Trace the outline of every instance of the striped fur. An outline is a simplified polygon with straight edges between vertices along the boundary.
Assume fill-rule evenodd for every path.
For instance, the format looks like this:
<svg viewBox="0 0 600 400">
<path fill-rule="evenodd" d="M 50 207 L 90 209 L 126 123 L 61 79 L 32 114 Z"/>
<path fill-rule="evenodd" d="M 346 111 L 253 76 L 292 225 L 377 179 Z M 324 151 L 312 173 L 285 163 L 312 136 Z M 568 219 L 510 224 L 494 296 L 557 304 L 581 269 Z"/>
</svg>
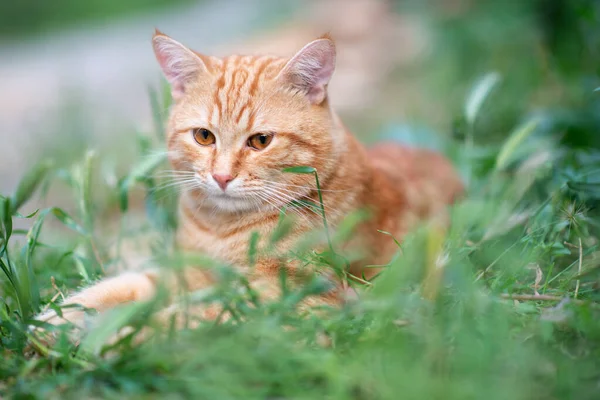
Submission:
<svg viewBox="0 0 600 400">
<path fill-rule="evenodd" d="M 329 105 L 325 90 L 333 71 L 336 47 L 327 35 L 312 42 L 290 59 L 272 56 L 233 56 L 218 58 L 197 54 L 158 31 L 153 41 L 157 58 L 172 86 L 175 102 L 170 113 L 167 136 L 170 161 L 177 176 L 188 177 L 180 198 L 180 225 L 176 241 L 183 250 L 200 251 L 237 266 L 265 298 L 278 294 L 279 268 L 286 268 L 292 280 L 302 277 L 302 268 L 293 262 L 283 263 L 274 254 L 260 253 L 255 268 L 248 269 L 248 247 L 252 232 L 259 232 L 262 247 L 277 227 L 281 209 L 293 200 L 318 200 L 314 175 L 284 173 L 283 168 L 302 165 L 315 167 L 318 171 L 328 222 L 334 228 L 352 211 L 365 208 L 371 217 L 359 226 L 346 247 L 359 252 L 362 258 L 351 266 L 353 274 L 362 275 L 362 265 L 385 264 L 397 249 L 392 239 L 377 232 L 384 229 L 399 239 L 418 221 L 441 211 L 461 193 L 462 185 L 450 164 L 435 153 L 388 144 L 366 149 L 346 129 Z M 150 297 L 160 281 L 174 286 L 174 280 L 153 271 L 144 271 L 106 280 L 81 292 L 68 300 L 104 310 L 116 304 Z M 296 211 L 298 217 L 291 234 L 278 244 L 278 253 L 284 255 L 307 233 L 321 226 L 321 214 L 305 208 Z M 194 290 L 210 285 L 214 278 L 208 272 L 191 268 L 186 273 L 187 289 Z M 328 294 L 308 300 L 308 304 L 339 304 L 343 301 L 341 282 L 330 276 L 334 289 Z M 272 143 L 258 152 L 247 145 L 249 137 L 255 134 L 273 134 Z M 215 136 L 215 145 L 203 146 L 195 142 L 192 131 L 197 128 L 209 129 Z M 213 174 L 230 175 L 233 179 L 224 191 L 216 183 Z M 57 322 L 57 316 L 51 312 L 44 319 Z M 79 317 L 67 314 L 67 318 L 77 321 Z M 375 271 L 369 268 L 367 277 Z"/>
</svg>

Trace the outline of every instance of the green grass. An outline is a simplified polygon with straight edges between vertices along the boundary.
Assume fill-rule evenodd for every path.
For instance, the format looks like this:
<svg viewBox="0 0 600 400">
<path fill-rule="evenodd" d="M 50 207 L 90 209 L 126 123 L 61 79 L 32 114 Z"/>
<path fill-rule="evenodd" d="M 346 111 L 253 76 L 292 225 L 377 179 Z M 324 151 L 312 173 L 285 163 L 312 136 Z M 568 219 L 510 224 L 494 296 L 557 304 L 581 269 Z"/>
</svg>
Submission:
<svg viewBox="0 0 600 400">
<path fill-rule="evenodd" d="M 455 39 L 442 55 L 438 54 L 423 72 L 432 85 L 444 74 L 448 86 L 454 87 L 448 102 L 453 126 L 428 135 L 417 129 L 409 130 L 421 142 L 441 149 L 452 158 L 469 184 L 467 196 L 452 209 L 452 224 L 444 233 L 424 223 L 400 244 L 398 255 L 372 284 L 360 289 L 361 301 L 341 309 L 327 309 L 316 315 L 302 315 L 294 307 L 303 297 L 326 289 L 316 277 L 303 288 L 287 289 L 277 301 L 258 304 L 243 278 L 231 268 L 200 257 L 202 265 L 219 267 L 219 282 L 213 291 L 198 293 L 189 302 L 217 302 L 234 314 L 232 320 L 178 331 L 153 323 L 150 315 L 164 305 L 163 293 L 149 303 L 124 307 L 111 313 L 81 341 L 70 341 L 66 327 L 55 329 L 56 341 L 48 344 L 26 329 L 33 315 L 48 304 L 58 310 L 59 296 L 91 282 L 123 263 L 124 244 L 142 238 L 151 242 L 151 253 L 158 264 L 174 268 L 202 256 L 175 253 L 171 237 L 176 225 L 176 190 L 165 186 L 161 171 L 165 166 L 162 111 L 167 105 L 167 96 L 151 92 L 156 130 L 138 137 L 138 156 L 132 157 L 127 173 L 118 173 L 103 153 L 87 152 L 74 162 L 44 161 L 25 175 L 16 191 L 0 197 L 0 395 L 10 398 L 64 398 L 351 399 L 597 399 L 600 379 L 600 266 L 599 257 L 600 151 L 596 143 L 600 125 L 600 96 L 598 78 L 590 78 L 588 58 L 578 72 L 554 70 L 551 78 L 534 79 L 539 59 L 525 59 L 526 45 L 500 43 L 484 49 L 484 53 L 512 54 L 516 64 L 505 70 L 476 64 L 487 58 L 475 50 L 470 69 L 454 69 L 454 48 L 467 46 L 461 32 L 481 23 L 501 43 L 505 22 L 491 13 L 444 23 L 444 31 Z M 331 231 L 329 253 L 297 252 L 299 258 L 341 272 L 342 259 L 335 256 L 338 242 L 359 218 L 353 215 L 337 232 Z M 35 211 L 28 200 L 56 187 L 69 188 L 75 201 Z M 127 324 L 134 329 L 117 343 L 108 343 L 110 337 Z M 547 92 L 548 79 L 561 95 L 544 102 L 538 95 Z M 132 342 L 143 328 L 155 335 L 136 347 Z M 279 240 L 287 231 L 284 219 L 272 240 Z M 551 55 L 559 60 L 570 55 L 554 49 Z M 140 202 L 145 212 L 142 222 L 136 217 Z M 325 333 L 332 341 L 328 348 L 320 344 Z M 305 167 L 290 173 L 314 173 Z M 519 40 L 525 42 L 536 35 L 522 35 Z"/>
<path fill-rule="evenodd" d="M 100 24 L 112 19 L 126 17 L 144 12 L 172 8 L 174 4 L 180 4 L 191 3 L 191 0 L 178 0 L 174 1 L 162 0 L 129 0 L 125 1 L 113 0 L 90 0 L 86 1 L 66 0 L 55 0 L 50 2 L 43 0 L 25 0 L 21 1 L 5 1 L 0 3 L 0 38 L 15 38 L 30 37 L 54 31 L 59 31 L 67 27 Z"/>
</svg>

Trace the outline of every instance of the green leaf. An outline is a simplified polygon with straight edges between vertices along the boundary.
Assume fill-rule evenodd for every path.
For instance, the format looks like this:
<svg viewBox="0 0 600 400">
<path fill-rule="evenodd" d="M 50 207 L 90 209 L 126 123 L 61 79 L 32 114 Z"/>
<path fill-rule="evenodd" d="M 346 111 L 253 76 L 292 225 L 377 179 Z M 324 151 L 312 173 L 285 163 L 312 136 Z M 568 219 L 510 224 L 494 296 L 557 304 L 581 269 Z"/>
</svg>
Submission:
<svg viewBox="0 0 600 400">
<path fill-rule="evenodd" d="M 521 144 L 536 130 L 540 123 L 539 119 L 535 118 L 529 120 L 515 129 L 510 135 L 508 139 L 502 147 L 496 159 L 496 170 L 502 170 L 512 161 L 512 157 Z"/>
<path fill-rule="evenodd" d="M 54 207 L 50 209 L 53 215 L 62 223 L 66 226 L 74 231 L 79 233 L 85 235 L 87 234 L 86 230 L 80 225 L 69 215 L 66 212 L 59 208 Z"/>
<path fill-rule="evenodd" d="M 62 309 L 60 306 L 53 302 L 50 302 L 48 305 L 49 308 L 56 312 L 57 315 L 61 318 L 63 318 L 63 314 Z"/>
<path fill-rule="evenodd" d="M 393 234 L 389 232 L 381 230 L 377 230 L 377 232 L 378 232 L 391 237 L 397 246 L 400 248 L 402 247 L 399 241 L 395 238 Z"/>
<path fill-rule="evenodd" d="M 80 210 L 84 226 L 86 230 L 91 231 L 93 226 L 93 221 L 91 197 L 91 190 L 92 170 L 95 153 L 92 151 L 87 151 L 80 177 L 79 187 L 80 193 L 79 199 L 80 203 Z"/>
<path fill-rule="evenodd" d="M 335 237 L 334 242 L 339 243 L 343 243 L 349 240 L 354 234 L 357 227 L 363 222 L 367 220 L 370 214 L 366 209 L 360 209 L 362 210 L 357 210 L 347 215 L 338 226 L 335 232 Z"/>
<path fill-rule="evenodd" d="M 11 203 L 10 199 L 1 196 L 0 201 L 0 215 L 3 229 L 0 232 L 2 235 L 3 241 L 2 246 L 0 249 L 0 257 L 4 255 L 10 238 L 12 234 L 12 226 Z"/>
<path fill-rule="evenodd" d="M 253 231 L 250 236 L 248 253 L 249 263 L 252 268 L 255 265 L 256 261 L 256 257 L 258 250 L 259 236 L 259 232 L 255 231 Z"/>
<path fill-rule="evenodd" d="M 161 80 L 161 84 L 163 108 L 164 110 L 168 110 L 171 106 L 173 102 L 172 94 L 171 90 L 171 86 L 167 80 L 163 76 Z"/>
<path fill-rule="evenodd" d="M 1 257 L 0 259 L 0 267 L 7 277 L 13 288 L 13 289 L 17 290 L 17 284 L 14 279 L 13 275 L 9 267 L 4 261 Z"/>
<path fill-rule="evenodd" d="M 41 213 L 39 217 L 36 220 L 31 228 L 28 232 L 26 237 L 27 239 L 27 256 L 31 256 L 38 242 L 38 238 L 41 231 L 41 227 L 47 213 Z"/>
<path fill-rule="evenodd" d="M 154 87 L 149 87 L 148 90 L 149 95 L 152 114 L 154 125 L 154 129 L 157 136 L 160 141 L 164 143 L 165 136 L 164 111 L 161 104 L 158 91 L 153 88 Z"/>
<path fill-rule="evenodd" d="M 29 219 L 35 216 L 39 211 L 39 209 L 36 209 L 35 211 L 27 215 L 24 215 L 18 212 L 15 212 L 14 215 L 17 218 L 25 219 Z"/>
<path fill-rule="evenodd" d="M 500 80 L 500 75 L 495 72 L 491 72 L 482 77 L 475 85 L 468 96 L 465 105 L 465 116 L 469 125 L 473 125 L 483 104 L 493 89 Z"/>
<path fill-rule="evenodd" d="M 128 196 L 129 186 L 128 179 L 129 178 L 125 177 L 120 179 L 118 183 L 119 201 L 120 210 L 125 213 L 128 209 Z"/>
<path fill-rule="evenodd" d="M 575 182 L 569 181 L 567 183 L 567 187 L 572 190 L 577 192 L 581 192 L 586 194 L 591 197 L 600 198 L 600 182 Z"/>
<path fill-rule="evenodd" d="M 129 181 L 139 181 L 147 177 L 162 163 L 167 160 L 167 154 L 163 152 L 155 152 L 157 153 L 152 153 L 145 157 L 144 158 L 141 163 L 140 163 L 133 168 L 128 177 Z"/>
<path fill-rule="evenodd" d="M 278 224 L 271 235 L 270 240 L 270 244 L 275 244 L 290 234 L 295 223 L 295 219 L 291 216 L 286 215 L 283 208 L 280 213 L 280 218 L 279 216 Z"/>
<path fill-rule="evenodd" d="M 293 167 L 283 168 L 283 172 L 289 173 L 306 174 L 311 174 L 316 172 L 316 169 L 312 167 L 308 166 L 297 166 Z"/>
<path fill-rule="evenodd" d="M 88 270 L 91 270 L 91 262 L 86 258 L 77 254 L 73 254 L 73 258 L 75 265 L 76 268 L 80 275 L 86 283 L 87 283 L 91 282 L 91 278 L 89 272 L 88 274 Z"/>
<path fill-rule="evenodd" d="M 23 177 L 11 199 L 11 213 L 17 211 L 23 204 L 29 200 L 37 188 L 51 169 L 53 164 L 49 161 L 43 161 L 35 166 Z"/>
<path fill-rule="evenodd" d="M 144 160 L 133 168 L 129 174 L 124 178 L 120 180 L 118 185 L 119 189 L 120 203 L 121 211 L 125 212 L 128 208 L 128 192 L 131 186 L 136 182 L 138 182 L 146 178 L 161 164 L 165 161 L 167 157 L 166 153 L 154 153 L 144 158 Z"/>
<path fill-rule="evenodd" d="M 100 316 L 98 322 L 95 326 L 85 337 L 81 343 L 81 348 L 85 351 L 95 354 L 99 354 L 103 346 L 112 337 L 122 328 L 141 310 L 148 307 L 144 302 L 138 303 L 131 303 L 109 311 Z"/>
</svg>

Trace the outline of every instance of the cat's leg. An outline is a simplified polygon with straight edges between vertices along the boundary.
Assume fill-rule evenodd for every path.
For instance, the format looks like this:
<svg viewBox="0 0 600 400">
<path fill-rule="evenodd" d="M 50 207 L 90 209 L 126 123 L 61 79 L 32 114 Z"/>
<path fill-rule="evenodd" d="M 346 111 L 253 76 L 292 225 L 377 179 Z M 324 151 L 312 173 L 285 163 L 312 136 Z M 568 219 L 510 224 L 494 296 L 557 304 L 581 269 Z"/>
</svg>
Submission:
<svg viewBox="0 0 600 400">
<path fill-rule="evenodd" d="M 196 299 L 192 299 L 192 304 L 187 303 L 176 303 L 155 314 L 154 318 L 161 324 L 168 325 L 174 320 L 176 327 L 180 329 L 185 326 L 192 327 L 203 321 L 212 321 L 217 319 L 221 322 L 231 318 L 229 312 L 224 311 L 221 304 L 200 302 Z M 279 270 L 283 268 L 278 260 L 262 260 L 246 275 L 250 287 L 254 291 L 260 302 L 275 301 L 281 297 L 282 288 Z M 320 278 L 328 281 L 331 285 L 330 290 L 318 295 L 307 296 L 298 304 L 298 308 L 303 311 L 309 311 L 320 306 L 341 306 L 349 299 L 339 279 L 332 273 L 320 273 Z M 287 269 L 288 280 L 287 284 L 289 288 L 297 289 L 309 281 L 311 273 L 300 274 L 298 270 L 299 266 L 288 263 Z M 205 288 L 210 285 L 197 285 L 189 291 L 193 291 Z M 192 279 L 188 277 L 188 281 L 199 282 L 200 278 Z M 204 296 L 203 291 L 195 293 Z M 249 270 L 245 266 L 243 270 Z"/>
<path fill-rule="evenodd" d="M 221 323 L 234 318 L 231 313 L 223 308 L 222 304 L 214 303 L 204 303 L 188 304 L 184 302 L 177 302 L 154 314 L 152 318 L 157 325 L 164 327 L 172 326 L 176 329 L 194 329 L 203 323 Z M 304 298 L 298 305 L 298 309 L 302 314 L 319 313 L 323 311 L 320 307 L 324 306 L 337 307 L 342 305 L 347 299 L 341 286 L 335 286 L 332 290 L 325 293 Z M 250 285 L 256 292 L 261 302 L 276 301 L 281 295 L 281 281 L 273 276 L 267 276 L 250 277 L 249 281 Z M 134 344 L 142 343 L 157 333 L 154 328 L 147 326 L 137 331 L 133 339 Z M 314 340 L 323 347 L 331 346 L 332 340 L 325 331 L 318 331 Z M 133 332 L 132 328 L 127 327 L 109 339 L 109 343 L 114 343 Z M 284 329 L 294 329 L 289 326 Z M 300 283 L 289 284 L 295 286 Z"/>
<path fill-rule="evenodd" d="M 158 275 L 155 271 L 145 271 L 143 272 L 129 272 L 102 280 L 67 298 L 61 305 L 80 305 L 86 308 L 102 312 L 124 303 L 135 301 L 141 301 L 150 299 L 155 294 Z M 84 322 L 85 312 L 77 307 L 62 308 L 62 316 L 60 316 L 53 310 L 48 310 L 40 315 L 35 319 L 57 325 L 68 321 L 79 327 L 83 328 Z"/>
<path fill-rule="evenodd" d="M 104 279 L 67 298 L 61 305 L 80 305 L 89 309 L 94 309 L 100 313 L 122 304 L 138 301 L 147 301 L 154 296 L 159 285 L 164 285 L 169 291 L 182 290 L 188 291 L 200 289 L 211 284 L 212 280 L 206 270 L 194 268 L 186 268 L 180 275 L 171 271 L 160 272 L 156 270 L 150 270 L 135 272 L 128 272 L 109 278 Z M 85 312 L 80 309 L 74 307 L 62 309 L 62 317 L 53 310 L 48 310 L 35 319 L 57 325 L 67 321 L 83 328 Z"/>
<path fill-rule="evenodd" d="M 194 328 L 204 322 L 222 322 L 232 319 L 230 311 L 224 309 L 221 303 L 204 303 L 188 304 L 184 302 L 178 302 L 156 313 L 152 318 L 160 325 L 167 326 L 174 324 L 175 329 Z M 348 299 L 341 285 L 332 286 L 331 290 L 318 295 L 307 296 L 297 306 L 299 311 L 303 313 L 311 313 L 323 306 L 340 306 Z M 256 292 L 259 302 L 277 301 L 281 296 L 281 282 L 278 276 L 266 276 L 250 277 L 249 282 L 250 287 Z M 290 287 L 298 288 L 301 283 L 297 282 L 289 282 Z"/>
</svg>

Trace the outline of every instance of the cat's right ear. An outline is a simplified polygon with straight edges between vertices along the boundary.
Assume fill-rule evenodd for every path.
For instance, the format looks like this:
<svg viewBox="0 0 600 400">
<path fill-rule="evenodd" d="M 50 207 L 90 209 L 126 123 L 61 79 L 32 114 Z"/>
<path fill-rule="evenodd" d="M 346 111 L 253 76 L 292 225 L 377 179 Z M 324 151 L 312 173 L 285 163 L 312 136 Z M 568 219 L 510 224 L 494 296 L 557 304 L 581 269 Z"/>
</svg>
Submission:
<svg viewBox="0 0 600 400">
<path fill-rule="evenodd" d="M 197 77 L 200 73 L 208 71 L 206 65 L 200 56 L 180 43 L 159 31 L 156 30 L 152 40 L 154 52 L 157 60 L 167 80 L 171 86 L 173 99 L 181 98 L 185 90 L 186 85 Z"/>
</svg>

